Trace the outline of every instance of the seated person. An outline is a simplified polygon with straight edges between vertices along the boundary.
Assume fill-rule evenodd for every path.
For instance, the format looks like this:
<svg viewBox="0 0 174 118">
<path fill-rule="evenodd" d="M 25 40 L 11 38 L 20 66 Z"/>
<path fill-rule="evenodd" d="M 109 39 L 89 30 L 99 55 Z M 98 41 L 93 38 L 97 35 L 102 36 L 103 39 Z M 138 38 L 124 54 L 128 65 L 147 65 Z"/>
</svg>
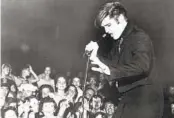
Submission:
<svg viewBox="0 0 174 118">
<path fill-rule="evenodd" d="M 50 77 L 51 71 L 51 67 L 45 67 L 44 73 L 43 73 L 39 75 L 38 74 L 39 81 L 37 83 L 39 87 L 45 84 L 51 85 L 55 90 L 55 85 L 54 80 Z"/>
</svg>

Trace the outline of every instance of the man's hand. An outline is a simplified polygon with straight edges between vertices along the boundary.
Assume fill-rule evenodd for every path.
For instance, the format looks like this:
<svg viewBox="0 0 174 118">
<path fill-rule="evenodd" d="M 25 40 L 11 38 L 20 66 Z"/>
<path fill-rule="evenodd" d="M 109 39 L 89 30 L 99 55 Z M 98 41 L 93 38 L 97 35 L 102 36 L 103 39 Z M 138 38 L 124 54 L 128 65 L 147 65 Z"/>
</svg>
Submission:
<svg viewBox="0 0 174 118">
<path fill-rule="evenodd" d="M 99 68 L 95 67 L 90 68 L 94 71 L 95 71 L 109 75 L 110 75 L 110 71 L 109 67 L 100 61 L 98 57 L 94 56 L 96 57 L 92 56 L 94 57 L 90 57 L 91 62 L 92 60 L 91 64 L 94 64 L 100 66 L 98 67 Z"/>
<path fill-rule="evenodd" d="M 91 42 L 87 44 L 85 48 L 85 51 L 91 52 L 92 51 L 97 52 L 99 48 L 98 44 L 96 43 L 98 42 L 90 41 Z"/>
</svg>

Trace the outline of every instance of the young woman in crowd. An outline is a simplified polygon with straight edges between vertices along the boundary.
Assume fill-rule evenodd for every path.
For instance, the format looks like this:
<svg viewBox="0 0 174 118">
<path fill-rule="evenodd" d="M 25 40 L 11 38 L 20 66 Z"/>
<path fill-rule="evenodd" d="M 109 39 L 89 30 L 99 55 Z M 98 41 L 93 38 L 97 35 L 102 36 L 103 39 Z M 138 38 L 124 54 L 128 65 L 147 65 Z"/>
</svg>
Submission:
<svg viewBox="0 0 174 118">
<path fill-rule="evenodd" d="M 49 94 L 49 96 L 55 100 L 58 106 L 60 100 L 67 98 L 66 97 L 66 91 L 65 90 L 67 86 L 67 81 L 65 77 L 63 76 L 59 76 L 57 80 L 57 85 L 56 83 L 57 90 L 58 91 L 53 94 Z"/>
<path fill-rule="evenodd" d="M 83 92 L 81 88 L 81 81 L 79 77 L 74 77 L 72 80 L 72 85 L 74 85 L 77 89 L 78 95 L 76 100 L 75 101 L 77 102 L 79 98 L 79 97 L 83 95 Z"/>
<path fill-rule="evenodd" d="M 96 95 L 97 93 L 98 87 L 97 82 L 98 84 L 97 76 L 96 75 L 92 75 L 88 78 L 90 79 L 88 80 L 86 88 L 92 88 L 95 92 Z"/>
<path fill-rule="evenodd" d="M 77 88 L 73 85 L 69 85 L 71 86 L 68 86 L 66 93 L 66 98 L 60 101 L 58 107 L 58 116 L 61 117 L 66 117 L 75 116 L 75 112 L 74 108 L 75 104 L 75 101 L 78 95 Z"/>
<path fill-rule="evenodd" d="M 37 83 L 39 87 L 46 84 L 49 85 L 51 85 L 55 90 L 55 85 L 54 80 L 50 77 L 51 71 L 51 67 L 47 67 L 49 66 L 45 67 L 44 73 L 43 73 L 38 76 L 39 80 Z"/>
<path fill-rule="evenodd" d="M 39 81 L 39 79 L 35 72 L 33 70 L 31 66 L 32 65 L 25 65 L 27 66 L 23 68 L 21 72 L 21 76 L 18 77 L 15 81 L 16 85 L 19 86 L 23 84 L 29 83 L 34 85 L 37 86 L 37 83 L 35 82 Z"/>
<path fill-rule="evenodd" d="M 41 101 L 39 106 L 40 118 L 57 118 L 56 114 L 57 106 L 57 105 L 53 98 L 47 97 L 45 99 L 44 97 Z"/>
<path fill-rule="evenodd" d="M 38 93 L 38 99 L 40 100 L 44 98 L 49 96 L 50 94 L 54 94 L 54 90 L 52 86 L 50 85 L 45 84 L 41 86 L 40 87 Z"/>
</svg>

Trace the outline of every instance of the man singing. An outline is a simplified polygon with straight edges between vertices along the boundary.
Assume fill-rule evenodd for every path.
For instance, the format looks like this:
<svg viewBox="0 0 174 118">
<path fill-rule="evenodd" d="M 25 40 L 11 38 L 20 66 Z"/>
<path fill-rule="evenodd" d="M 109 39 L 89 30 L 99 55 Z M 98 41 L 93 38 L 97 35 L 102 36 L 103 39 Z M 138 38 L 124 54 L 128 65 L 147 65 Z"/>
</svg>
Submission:
<svg viewBox="0 0 174 118">
<path fill-rule="evenodd" d="M 140 29 L 128 20 L 127 16 L 127 12 L 121 3 L 117 2 L 110 2 L 102 6 L 96 18 L 95 22 L 99 27 L 104 28 L 106 33 L 110 35 L 114 40 L 114 45 L 109 54 L 107 58 L 99 57 L 97 54 L 99 47 L 98 43 L 92 41 L 86 45 L 85 51 L 91 52 L 90 59 L 92 64 L 98 65 L 90 69 L 108 75 L 108 82 L 115 82 L 115 84 L 122 96 L 116 112 L 116 118 L 161 118 L 163 110 L 163 98 L 162 93 L 159 88 L 155 86 L 151 76 L 150 76 L 153 69 L 154 61 L 153 46 L 151 41 L 148 35 L 144 31 Z M 109 94 L 114 94 L 113 92 Z"/>
</svg>

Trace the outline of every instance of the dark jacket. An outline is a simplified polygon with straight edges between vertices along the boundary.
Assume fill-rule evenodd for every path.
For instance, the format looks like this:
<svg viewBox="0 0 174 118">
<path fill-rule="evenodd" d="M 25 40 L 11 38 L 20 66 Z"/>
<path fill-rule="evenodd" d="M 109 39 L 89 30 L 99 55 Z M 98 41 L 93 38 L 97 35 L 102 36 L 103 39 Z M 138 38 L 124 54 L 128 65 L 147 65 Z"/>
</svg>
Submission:
<svg viewBox="0 0 174 118">
<path fill-rule="evenodd" d="M 117 81 L 118 83 L 118 88 L 119 92 L 125 92 L 132 89 L 133 88 L 138 86 L 141 85 L 151 84 L 151 82 L 149 78 L 153 65 L 154 59 L 154 55 L 153 46 L 151 41 L 149 37 L 144 31 L 140 29 L 136 26 L 129 22 L 128 23 L 120 38 L 118 40 L 114 41 L 113 47 L 111 51 L 107 56 L 107 58 L 101 58 L 101 62 L 102 61 L 109 66 L 111 73 L 108 80 L 113 82 Z"/>
</svg>

